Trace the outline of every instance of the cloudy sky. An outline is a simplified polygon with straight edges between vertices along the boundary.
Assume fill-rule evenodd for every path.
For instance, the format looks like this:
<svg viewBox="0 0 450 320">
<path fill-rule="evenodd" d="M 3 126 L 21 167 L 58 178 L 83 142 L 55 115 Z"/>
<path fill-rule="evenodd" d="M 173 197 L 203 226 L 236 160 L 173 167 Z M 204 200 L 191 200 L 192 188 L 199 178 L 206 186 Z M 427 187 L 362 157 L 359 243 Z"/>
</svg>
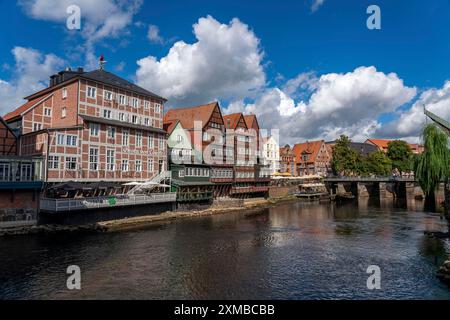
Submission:
<svg viewBox="0 0 450 320">
<path fill-rule="evenodd" d="M 167 109 L 219 101 L 226 112 L 253 112 L 259 116 L 261 126 L 267 129 L 280 129 L 281 143 L 288 143 L 316 139 L 332 140 L 344 133 L 360 142 L 370 137 L 385 138 L 401 138 L 417 142 L 424 121 L 423 105 L 446 119 L 450 119 L 450 1 L 291 0 L 287 1 L 252 0 L 239 1 L 179 0 L 152 1 L 136 0 L 0 0 L 0 96 L 0 113 L 4 114 L 23 103 L 23 97 L 46 86 L 49 75 L 68 66 L 95 69 L 101 53 L 107 58 L 107 69 L 169 99 Z M 368 6 L 375 3 L 381 8 L 381 30 L 369 30 L 366 25 Z M 81 8 L 81 30 L 67 30 L 66 23 L 68 16 L 67 9 L 73 3 Z"/>
</svg>

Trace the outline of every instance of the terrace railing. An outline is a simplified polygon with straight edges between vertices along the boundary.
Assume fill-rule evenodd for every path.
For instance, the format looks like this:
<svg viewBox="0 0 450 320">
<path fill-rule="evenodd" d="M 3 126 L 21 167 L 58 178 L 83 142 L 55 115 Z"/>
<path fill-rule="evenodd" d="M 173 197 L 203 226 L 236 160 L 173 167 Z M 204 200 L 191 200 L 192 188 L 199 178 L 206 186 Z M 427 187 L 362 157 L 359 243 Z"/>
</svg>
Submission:
<svg viewBox="0 0 450 320">
<path fill-rule="evenodd" d="M 56 199 L 42 198 L 40 204 L 40 209 L 49 212 L 63 212 L 94 209 L 99 208 L 114 207 L 140 205 L 145 204 L 172 202 L 176 202 L 176 193 L 168 192 L 170 193 L 157 193 L 145 195 L 120 195 L 105 197 L 84 198 L 76 199 Z"/>
</svg>

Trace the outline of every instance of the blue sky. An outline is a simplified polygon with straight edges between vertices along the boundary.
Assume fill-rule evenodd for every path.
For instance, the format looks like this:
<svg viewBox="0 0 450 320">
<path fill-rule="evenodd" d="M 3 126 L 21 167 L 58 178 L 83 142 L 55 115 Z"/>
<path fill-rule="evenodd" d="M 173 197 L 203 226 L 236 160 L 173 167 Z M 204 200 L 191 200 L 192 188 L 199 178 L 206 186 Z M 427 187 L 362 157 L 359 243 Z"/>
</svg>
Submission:
<svg viewBox="0 0 450 320">
<path fill-rule="evenodd" d="M 426 102 L 433 111 L 440 111 L 444 117 L 450 117 L 450 90 L 444 84 L 450 77 L 450 1 L 405 1 L 325 0 L 315 11 L 311 10 L 314 0 L 280 1 L 257 0 L 235 1 L 182 1 L 100 0 L 106 10 L 102 16 L 102 6 L 85 6 L 83 1 L 74 0 L 69 3 L 79 3 L 82 10 L 82 29 L 73 31 L 66 30 L 64 11 L 59 16 L 46 12 L 45 8 L 59 8 L 49 0 L 31 0 L 9 1 L 1 0 L 0 5 L 1 40 L 0 45 L 0 81 L 9 87 L 0 88 L 0 95 L 11 104 L 0 106 L 2 113 L 13 108 L 18 94 L 27 95 L 36 85 L 27 87 L 16 70 L 30 73 L 29 79 L 42 84 L 50 74 L 36 74 L 50 71 L 55 67 L 78 66 L 94 67 L 97 56 L 103 53 L 108 61 L 107 69 L 168 97 L 170 107 L 206 102 L 211 99 L 217 99 L 231 111 L 253 112 L 260 115 L 266 127 L 280 127 L 288 142 L 300 139 L 329 138 L 344 133 L 360 140 L 366 136 L 417 139 L 423 119 L 417 121 L 420 104 Z M 197 43 L 202 49 L 191 47 L 196 54 L 201 51 L 206 60 L 189 58 L 190 50 L 180 51 L 186 58 L 161 63 L 175 44 L 181 41 L 190 46 Z M 381 10 L 381 30 L 369 30 L 366 26 L 367 6 L 377 4 Z M 105 35 L 99 35 L 104 21 L 114 14 L 128 21 Z M 234 39 L 230 50 L 225 42 L 208 38 L 207 34 L 218 34 L 220 27 L 227 29 L 229 39 Z M 238 73 L 255 54 L 259 57 L 251 64 L 257 72 Z M 35 57 L 32 63 L 43 68 L 27 67 L 27 50 L 33 50 Z M 148 35 L 150 26 L 158 29 L 157 38 L 150 39 Z M 199 79 L 185 71 L 186 68 L 200 74 L 205 73 L 205 79 Z M 160 81 L 161 76 L 175 69 L 180 78 L 169 76 Z M 247 84 L 230 86 L 234 78 L 253 83 Z M 338 95 L 349 83 L 352 88 L 345 97 Z M 228 69 L 218 65 L 222 61 L 232 61 Z M 142 66 L 136 62 L 147 57 L 153 57 Z M 222 51 L 216 61 L 212 49 Z M 295 79 L 299 80 L 294 88 L 286 88 Z M 193 31 L 193 24 L 200 24 L 198 34 Z M 86 29 L 91 24 L 92 35 L 86 35 Z M 23 57 L 13 48 L 23 48 Z M 239 19 L 233 28 L 231 22 L 233 18 Z M 208 40 L 198 40 L 201 33 Z M 44 62 L 48 54 L 54 58 Z M 203 24 L 198 22 L 200 18 L 206 19 Z M 396 78 L 388 77 L 393 72 Z M 345 120 L 341 113 L 348 114 Z"/>
</svg>

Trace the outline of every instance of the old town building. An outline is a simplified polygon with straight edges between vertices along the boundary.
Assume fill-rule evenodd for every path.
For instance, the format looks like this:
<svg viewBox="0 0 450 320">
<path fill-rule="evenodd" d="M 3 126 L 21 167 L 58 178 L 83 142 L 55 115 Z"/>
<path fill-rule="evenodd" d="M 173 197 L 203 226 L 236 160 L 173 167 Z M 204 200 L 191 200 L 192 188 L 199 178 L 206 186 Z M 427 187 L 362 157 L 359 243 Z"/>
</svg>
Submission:
<svg viewBox="0 0 450 320">
<path fill-rule="evenodd" d="M 20 155 L 31 156 L 43 156 L 47 163 L 45 175 L 46 182 L 63 182 L 76 180 L 80 182 L 107 181 L 125 182 L 130 181 L 145 181 L 167 169 L 166 135 L 163 129 L 163 106 L 165 99 L 102 69 L 86 72 L 81 69 L 74 71 L 69 69 L 52 76 L 48 87 L 27 97 L 28 102 L 5 116 L 5 121 L 20 134 Z"/>
<path fill-rule="evenodd" d="M 295 155 L 296 161 L 296 165 L 297 175 L 300 176 L 315 175 L 326 176 L 330 170 L 330 166 L 331 158 L 326 147 L 326 143 L 322 140 L 320 141 L 309 141 L 304 143 L 296 144 L 293 149 Z"/>
<path fill-rule="evenodd" d="M 167 112 L 163 120 L 167 123 L 173 121 L 179 121 L 183 127 L 190 135 L 195 154 L 197 154 L 196 161 L 211 166 L 210 180 L 214 185 L 214 197 L 230 196 L 231 189 L 234 181 L 234 175 L 233 170 L 234 166 L 233 159 L 233 150 L 226 147 L 225 138 L 226 140 L 226 129 L 222 113 L 218 102 L 209 103 L 209 104 L 185 108 L 172 109 Z"/>
<path fill-rule="evenodd" d="M 283 174 L 287 174 L 291 176 L 295 176 L 297 175 L 296 170 L 296 158 L 293 149 L 290 145 L 286 145 L 286 146 L 280 148 L 280 173 Z"/>
<path fill-rule="evenodd" d="M 270 166 L 271 174 L 272 176 L 280 171 L 280 149 L 279 144 L 277 140 L 274 136 L 269 136 L 267 137 L 263 137 L 262 144 L 263 142 L 262 151 L 262 156 L 264 160 L 264 163 Z"/>
</svg>

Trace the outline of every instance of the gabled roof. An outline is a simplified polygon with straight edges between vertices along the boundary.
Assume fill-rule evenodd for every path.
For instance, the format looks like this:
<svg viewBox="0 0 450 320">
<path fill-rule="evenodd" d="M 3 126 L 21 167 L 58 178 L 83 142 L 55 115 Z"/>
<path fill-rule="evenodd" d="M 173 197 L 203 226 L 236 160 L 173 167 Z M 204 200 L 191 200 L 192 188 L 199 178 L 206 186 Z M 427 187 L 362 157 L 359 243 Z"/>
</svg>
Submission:
<svg viewBox="0 0 450 320">
<path fill-rule="evenodd" d="M 170 135 L 173 131 L 177 125 L 180 121 L 178 120 L 171 120 L 167 121 L 164 121 L 163 126 L 164 131 L 165 131 Z"/>
<path fill-rule="evenodd" d="M 31 109 L 42 102 L 48 99 L 52 94 L 50 94 L 43 97 L 29 101 L 18 108 L 6 114 L 3 118 L 5 121 L 9 121 L 17 117 L 19 117 L 24 113 Z"/>
<path fill-rule="evenodd" d="M 164 122 L 176 120 L 180 121 L 184 129 L 189 130 L 194 129 L 194 121 L 201 121 L 204 128 L 209 121 L 216 107 L 218 107 L 218 102 L 215 102 L 204 105 L 196 106 L 192 107 L 172 109 L 168 111 L 164 117 Z"/>
<path fill-rule="evenodd" d="M 244 119 L 248 128 L 252 128 L 255 123 L 259 129 L 259 123 L 258 123 L 256 115 L 252 114 L 249 115 L 244 115 Z"/>
<path fill-rule="evenodd" d="M 237 127 L 241 119 L 243 120 L 243 122 L 248 129 L 248 127 L 242 113 L 233 113 L 235 114 L 226 115 L 222 118 L 224 118 L 225 127 L 228 129 L 237 129 Z"/>
<path fill-rule="evenodd" d="M 388 148 L 388 144 L 393 140 L 379 139 L 368 139 L 367 138 L 366 143 L 370 143 L 380 148 L 384 148 L 382 149 Z"/>
<path fill-rule="evenodd" d="M 311 155 L 308 162 L 315 162 L 316 159 L 321 147 L 324 143 L 323 139 L 320 141 L 310 141 L 303 143 L 294 145 L 294 146 L 293 150 L 296 158 L 297 163 L 299 163 L 303 162 L 302 155 L 302 154 L 306 153 Z"/>
<path fill-rule="evenodd" d="M 9 125 L 6 123 L 4 119 L 0 116 L 0 122 L 15 138 L 16 136 L 16 135 Z"/>
</svg>

